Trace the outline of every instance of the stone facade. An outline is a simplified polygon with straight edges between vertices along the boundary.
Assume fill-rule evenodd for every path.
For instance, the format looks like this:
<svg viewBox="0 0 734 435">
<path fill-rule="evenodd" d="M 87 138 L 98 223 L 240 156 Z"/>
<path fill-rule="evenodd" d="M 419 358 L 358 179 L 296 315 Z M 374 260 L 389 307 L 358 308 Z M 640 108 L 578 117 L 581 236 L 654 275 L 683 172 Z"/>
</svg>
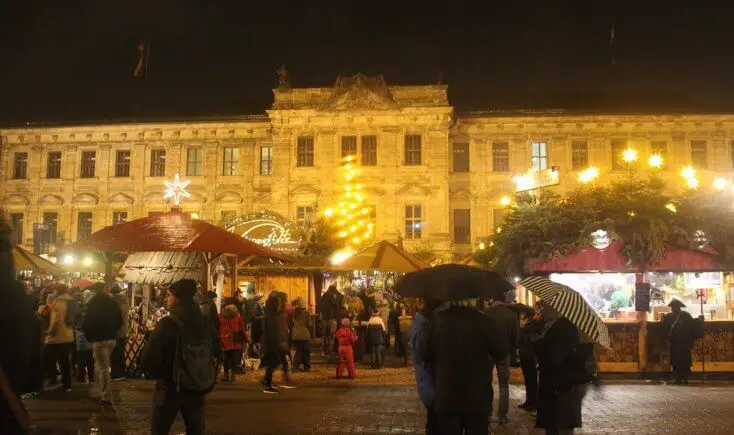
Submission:
<svg viewBox="0 0 734 435">
<path fill-rule="evenodd" d="M 225 215 L 270 210 L 297 221 L 306 207 L 328 207 L 336 201 L 339 184 L 337 173 L 345 147 L 356 146 L 358 162 L 366 142 L 377 145 L 372 158 L 361 169 L 361 181 L 367 195 L 367 203 L 376 207 L 376 237 L 390 240 L 406 233 L 406 206 L 421 206 L 421 237 L 439 250 L 464 255 L 476 247 L 481 239 L 491 234 L 501 216 L 500 196 L 513 193 L 512 175 L 527 171 L 532 166 L 533 142 L 544 143 L 545 152 L 536 150 L 539 164 L 560 167 L 561 190 L 577 186 L 576 173 L 590 164 L 601 169 L 601 182 L 628 176 L 628 170 L 613 167 L 614 152 L 621 143 L 640 152 L 640 166 L 655 149 L 666 159 L 663 176 L 680 185 L 680 167 L 695 164 L 702 187 L 709 187 L 715 176 L 732 176 L 732 141 L 734 137 L 734 115 L 580 115 L 561 113 L 455 113 L 447 98 L 447 86 L 388 86 L 381 77 L 356 76 L 338 79 L 334 87 L 297 89 L 284 86 L 274 90 L 274 103 L 265 115 L 171 122 L 46 126 L 0 129 L 0 197 L 8 212 L 23 216 L 23 244 L 32 245 L 32 223 L 43 221 L 44 213 L 57 213 L 58 236 L 65 241 L 75 240 L 79 231 L 79 212 L 92 212 L 92 231 L 111 224 L 118 212 L 126 212 L 128 220 L 169 209 L 163 201 L 163 182 L 178 174 L 191 181 L 192 198 L 184 202 L 183 209 L 216 223 Z M 60 153 L 60 171 L 56 179 L 51 166 Z M 90 155 L 93 150 L 94 174 L 89 174 Z M 454 222 L 454 218 L 468 219 L 469 226 Z M 165 149 L 165 160 L 152 161 Z M 406 237 L 407 248 L 418 242 Z"/>
</svg>

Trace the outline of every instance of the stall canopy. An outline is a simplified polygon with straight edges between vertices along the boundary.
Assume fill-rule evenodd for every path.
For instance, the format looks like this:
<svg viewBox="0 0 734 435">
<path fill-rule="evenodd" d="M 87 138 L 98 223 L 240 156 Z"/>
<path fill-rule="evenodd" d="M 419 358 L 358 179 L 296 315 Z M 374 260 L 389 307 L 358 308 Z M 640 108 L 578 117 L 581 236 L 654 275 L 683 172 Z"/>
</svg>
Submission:
<svg viewBox="0 0 734 435">
<path fill-rule="evenodd" d="M 71 249 L 105 252 L 155 252 L 159 251 L 170 252 L 200 252 L 265 257 L 275 259 L 286 259 L 279 254 L 264 247 L 202 220 L 192 218 L 180 211 L 171 212 L 139 219 L 107 227 L 92 234 L 84 240 L 72 245 Z"/>
<path fill-rule="evenodd" d="M 13 257 L 13 260 L 16 270 L 29 270 L 37 274 L 53 275 L 54 276 L 63 275 L 68 272 L 51 261 L 34 254 L 24 249 L 19 246 L 15 246 L 12 253 Z"/>
<path fill-rule="evenodd" d="M 120 271 L 122 278 L 127 281 L 138 284 L 144 284 L 161 285 L 173 283 L 181 279 L 188 279 L 199 280 L 201 273 L 201 254 L 194 252 L 159 252 L 137 252 L 129 255 Z"/>
<path fill-rule="evenodd" d="M 332 270 L 377 270 L 387 272 L 407 273 L 429 267 L 431 266 L 387 241 L 381 241 L 356 253 L 337 265 L 328 265 L 327 267 Z"/>
<path fill-rule="evenodd" d="M 589 247 L 564 257 L 532 262 L 530 269 L 534 272 L 625 272 L 631 273 L 648 271 L 652 272 L 683 271 L 696 272 L 721 270 L 716 261 L 718 254 L 711 246 L 700 249 L 688 249 L 676 247 L 670 247 L 656 264 L 640 265 L 629 264 L 622 252 L 623 244 L 619 241 L 615 241 L 603 249 Z"/>
</svg>

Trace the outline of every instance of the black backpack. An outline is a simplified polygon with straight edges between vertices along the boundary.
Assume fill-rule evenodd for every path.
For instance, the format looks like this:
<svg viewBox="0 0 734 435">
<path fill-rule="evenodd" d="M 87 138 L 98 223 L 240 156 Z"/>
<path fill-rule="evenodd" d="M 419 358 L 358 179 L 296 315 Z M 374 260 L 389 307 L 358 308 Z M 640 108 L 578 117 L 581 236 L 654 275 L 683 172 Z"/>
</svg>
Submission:
<svg viewBox="0 0 734 435">
<path fill-rule="evenodd" d="M 78 301 L 66 299 L 64 301 L 66 305 L 66 311 L 64 319 L 64 323 L 68 326 L 74 325 L 77 321 L 80 314 L 80 305 Z"/>
<path fill-rule="evenodd" d="M 211 341 L 209 336 L 201 329 L 187 328 L 179 321 L 175 320 L 179 328 L 173 367 L 173 378 L 176 391 L 205 394 L 211 392 L 215 384 L 216 374 Z"/>
</svg>

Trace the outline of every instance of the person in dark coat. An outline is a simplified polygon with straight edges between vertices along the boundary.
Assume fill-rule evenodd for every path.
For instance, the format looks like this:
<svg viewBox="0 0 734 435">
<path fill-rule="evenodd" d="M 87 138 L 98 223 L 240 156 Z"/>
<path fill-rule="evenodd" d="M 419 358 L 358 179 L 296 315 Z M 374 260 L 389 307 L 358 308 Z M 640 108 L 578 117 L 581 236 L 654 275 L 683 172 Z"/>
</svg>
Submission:
<svg viewBox="0 0 734 435">
<path fill-rule="evenodd" d="M 517 316 L 513 311 L 506 306 L 503 294 L 499 298 L 493 300 L 486 313 L 501 328 L 508 339 L 509 347 L 509 353 L 505 358 L 498 360 L 492 360 L 497 372 L 500 398 L 498 409 L 498 420 L 501 425 L 508 423 L 509 397 L 510 365 L 512 360 L 516 359 L 519 333 L 519 324 Z"/>
<path fill-rule="evenodd" d="M 426 416 L 425 435 L 435 435 L 440 434 L 440 428 L 437 414 L 434 409 L 435 395 L 435 366 L 422 360 L 423 350 L 422 346 L 426 344 L 424 337 L 430 327 L 429 320 L 438 304 L 436 301 L 420 301 L 421 309 L 417 312 L 413 322 L 409 331 L 409 342 L 411 347 L 411 351 L 419 398 L 424 405 L 426 412 Z"/>
<path fill-rule="evenodd" d="M 214 329 L 219 330 L 220 328 L 220 323 L 219 314 L 217 310 L 216 301 L 217 296 L 216 292 L 208 291 L 206 296 L 200 307 L 204 319 L 210 323 Z"/>
<path fill-rule="evenodd" d="M 509 351 L 508 339 L 501 326 L 494 320 L 478 311 L 474 299 L 449 303 L 447 308 L 442 306 L 435 315 L 431 326 L 423 338 L 425 343 L 421 345 L 421 359 L 426 363 L 435 367 L 435 377 L 436 383 L 434 409 L 438 416 L 441 434 L 488 434 L 493 392 L 491 382 L 492 360 L 500 360 L 506 357 Z"/>
<path fill-rule="evenodd" d="M 101 282 L 89 287 L 96 293 L 87 304 L 82 329 L 87 339 L 92 345 L 92 351 L 99 384 L 100 400 L 101 404 L 112 404 L 111 365 L 111 355 L 117 343 L 118 332 L 123 323 L 123 316 L 118 304 L 110 295 Z"/>
<path fill-rule="evenodd" d="M 379 311 L 375 310 L 370 318 L 368 322 L 366 335 L 368 348 L 371 356 L 370 363 L 370 368 L 381 368 L 383 364 L 384 343 L 385 331 L 385 326 L 380 315 Z"/>
<path fill-rule="evenodd" d="M 520 330 L 518 350 L 519 361 L 523 376 L 525 388 L 525 401 L 518 407 L 529 412 L 533 412 L 537 409 L 538 387 L 538 376 L 537 361 L 534 348 L 534 341 L 540 333 L 541 329 L 541 325 L 540 320 L 535 318 L 535 314 L 533 309 L 529 307 L 519 311 L 520 321 Z"/>
<path fill-rule="evenodd" d="M 43 324 L 34 311 L 32 301 L 28 298 L 23 284 L 16 280 L 12 258 L 12 245 L 9 240 L 10 236 L 10 226 L 0 217 L 0 367 L 8 381 L 11 391 L 0 394 L 0 433 L 10 435 L 20 434 L 24 433 L 5 399 L 5 394 L 11 394 L 18 398 L 22 394 L 41 391 L 44 373 L 42 355 Z"/>
<path fill-rule="evenodd" d="M 275 369 L 282 364 L 283 376 L 283 381 L 279 386 L 283 388 L 295 388 L 290 378 L 288 359 L 290 338 L 285 318 L 286 294 L 281 292 L 274 291 L 269 296 L 265 305 L 265 314 L 263 320 L 262 349 L 266 371 L 263 383 L 264 386 L 263 393 L 275 394 L 279 393 L 279 389 L 274 386 L 272 381 Z"/>
<path fill-rule="evenodd" d="M 538 303 L 542 318 L 545 323 L 542 334 L 535 343 L 535 352 L 538 360 L 539 376 L 539 388 L 536 423 L 536 428 L 545 429 L 546 434 L 569 434 L 582 425 L 581 408 L 581 392 L 579 386 L 586 382 L 583 373 L 577 372 L 583 369 L 583 364 L 579 365 L 577 359 L 576 349 L 579 343 L 579 331 L 574 324 L 543 303 Z"/>
<path fill-rule="evenodd" d="M 673 299 L 668 305 L 673 309 L 671 313 L 665 315 L 663 319 L 663 329 L 667 334 L 667 339 L 670 349 L 670 360 L 673 371 L 674 381 L 675 384 L 687 384 L 691 373 L 692 359 L 691 352 L 695 341 L 698 337 L 698 329 L 696 323 L 699 320 L 694 319 L 688 312 L 682 310 L 685 305 L 677 299 Z"/>
<path fill-rule="evenodd" d="M 323 351 L 324 355 L 331 356 L 334 352 L 334 335 L 338 327 L 338 323 L 341 319 L 342 314 L 343 296 L 334 285 L 330 285 L 325 293 L 322 295 L 320 305 L 320 314 L 322 318 L 324 331 L 323 344 Z"/>
<path fill-rule="evenodd" d="M 294 312 L 292 322 L 292 343 L 295 348 L 295 354 L 293 364 L 293 372 L 300 371 L 301 363 L 303 366 L 303 371 L 309 372 L 311 368 L 311 351 L 310 347 L 311 331 L 312 324 L 310 315 L 302 298 L 298 297 L 294 302 Z"/>
<path fill-rule="evenodd" d="M 173 373 L 180 326 L 191 334 L 207 334 L 212 345 L 212 352 L 215 358 L 221 358 L 221 346 L 217 331 L 203 319 L 199 306 L 194 302 L 193 297 L 196 292 L 196 281 L 184 279 L 171 284 L 167 292 L 166 305 L 171 314 L 161 319 L 145 345 L 142 354 L 142 365 L 147 377 L 156 380 L 155 391 L 153 399 L 153 412 L 151 424 L 151 433 L 155 435 L 168 434 L 173 423 L 179 412 L 183 415 L 187 434 L 200 435 L 205 434 L 205 394 L 176 391 Z"/>
</svg>

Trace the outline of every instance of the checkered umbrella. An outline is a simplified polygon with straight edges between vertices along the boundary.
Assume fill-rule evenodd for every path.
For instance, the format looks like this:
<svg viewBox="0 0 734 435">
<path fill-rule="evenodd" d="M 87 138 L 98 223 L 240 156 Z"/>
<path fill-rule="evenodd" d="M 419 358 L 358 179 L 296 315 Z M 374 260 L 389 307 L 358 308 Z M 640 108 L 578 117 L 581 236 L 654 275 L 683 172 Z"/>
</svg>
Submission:
<svg viewBox="0 0 734 435">
<path fill-rule="evenodd" d="M 585 337 L 590 341 L 596 342 L 610 349 L 610 341 L 607 327 L 595 311 L 588 303 L 581 294 L 566 286 L 541 277 L 530 277 L 522 280 L 519 284 L 534 293 L 549 306 L 573 323 Z"/>
</svg>

